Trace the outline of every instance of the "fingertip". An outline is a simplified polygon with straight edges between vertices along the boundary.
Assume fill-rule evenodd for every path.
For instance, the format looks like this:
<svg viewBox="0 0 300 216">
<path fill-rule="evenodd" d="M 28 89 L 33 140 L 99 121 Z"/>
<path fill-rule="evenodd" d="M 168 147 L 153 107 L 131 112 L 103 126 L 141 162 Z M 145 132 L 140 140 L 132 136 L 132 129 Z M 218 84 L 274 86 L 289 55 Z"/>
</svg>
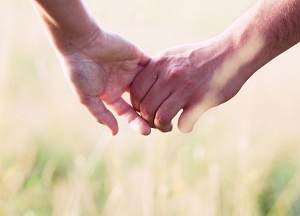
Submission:
<svg viewBox="0 0 300 216">
<path fill-rule="evenodd" d="M 180 124 L 179 123 L 178 128 L 182 133 L 191 133 L 193 129 L 193 126 L 192 126 L 185 124 L 184 125 Z"/>
<path fill-rule="evenodd" d="M 112 136 L 116 136 L 118 134 L 118 130 L 111 130 Z"/>
<path fill-rule="evenodd" d="M 160 128 L 159 130 L 164 133 L 167 133 L 172 131 L 173 129 L 173 125 L 171 124 L 168 126 L 163 127 L 165 128 Z"/>
<path fill-rule="evenodd" d="M 151 129 L 149 125 L 143 120 L 138 118 L 135 119 L 129 123 L 130 127 L 135 131 L 142 135 L 146 136 L 150 134 L 151 133 Z"/>
<path fill-rule="evenodd" d="M 141 66 L 145 66 L 151 61 L 151 57 L 144 53 L 143 52 L 140 63 L 138 64 Z"/>
<path fill-rule="evenodd" d="M 192 132 L 193 128 L 195 124 L 199 118 L 198 114 L 196 117 L 195 112 L 194 112 L 190 110 L 185 109 L 181 114 L 178 121 L 178 129 L 183 133 L 188 133 Z"/>
<path fill-rule="evenodd" d="M 168 132 L 171 132 L 173 129 L 173 124 L 171 124 L 169 129 Z"/>
<path fill-rule="evenodd" d="M 155 128 L 164 133 L 171 132 L 173 129 L 173 124 L 171 123 L 169 124 L 163 124 L 165 125 L 159 124 L 155 124 Z"/>
<path fill-rule="evenodd" d="M 124 121 L 128 123 L 131 128 L 135 131 L 143 135 L 148 135 L 151 133 L 151 129 L 150 127 L 144 119 L 122 98 L 120 98 L 112 104 L 109 105 Z"/>
<path fill-rule="evenodd" d="M 86 96 L 83 95 L 79 96 L 80 101 L 89 111 L 96 120 L 99 123 L 109 128 L 113 136 L 115 136 L 118 132 L 118 123 L 116 119 L 112 113 L 106 108 L 103 102 L 99 97 L 95 96 Z"/>
<path fill-rule="evenodd" d="M 142 134 L 140 135 L 147 136 L 151 134 L 151 128 L 150 127 L 146 129 L 145 129 L 139 133 Z"/>
<path fill-rule="evenodd" d="M 112 136 L 116 136 L 119 130 L 117 121 L 114 117 L 112 118 L 108 121 L 105 122 L 105 123 L 101 120 L 102 121 L 97 120 L 98 122 L 99 123 L 108 128 L 109 128 L 110 132 L 111 132 Z"/>
</svg>

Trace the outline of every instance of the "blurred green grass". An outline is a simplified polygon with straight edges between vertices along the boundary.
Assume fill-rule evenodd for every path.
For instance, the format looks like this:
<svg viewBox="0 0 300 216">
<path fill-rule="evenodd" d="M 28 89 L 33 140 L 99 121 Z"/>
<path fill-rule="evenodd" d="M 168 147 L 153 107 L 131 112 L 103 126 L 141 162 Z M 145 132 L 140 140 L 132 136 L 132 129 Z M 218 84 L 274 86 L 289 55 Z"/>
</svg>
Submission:
<svg viewBox="0 0 300 216">
<path fill-rule="evenodd" d="M 63 77 L 60 66 L 47 40 L 35 13 L 29 1 L 0 1 L 0 212 L 0 216 L 88 215 L 127 216 L 196 216 L 200 215 L 215 216 L 245 216 L 249 215 L 288 216 L 300 215 L 299 129 L 300 121 L 299 110 L 300 106 L 299 95 L 299 46 L 295 47 L 265 67 L 253 77 L 233 100 L 206 113 L 197 124 L 193 132 L 187 135 L 179 133 L 177 129 L 170 134 L 161 134 L 155 130 L 149 137 L 142 137 L 134 133 L 121 121 L 119 136 L 111 137 L 107 129 L 97 124 L 86 111 L 74 98 Z M 116 0 L 106 1 L 87 1 L 99 23 L 105 28 L 119 33 L 129 38 L 151 55 L 175 44 L 195 42 L 209 38 L 219 33 L 251 5 L 252 1 L 222 0 L 206 1 L 146 1 L 140 2 L 136 0 L 120 1 Z"/>
</svg>

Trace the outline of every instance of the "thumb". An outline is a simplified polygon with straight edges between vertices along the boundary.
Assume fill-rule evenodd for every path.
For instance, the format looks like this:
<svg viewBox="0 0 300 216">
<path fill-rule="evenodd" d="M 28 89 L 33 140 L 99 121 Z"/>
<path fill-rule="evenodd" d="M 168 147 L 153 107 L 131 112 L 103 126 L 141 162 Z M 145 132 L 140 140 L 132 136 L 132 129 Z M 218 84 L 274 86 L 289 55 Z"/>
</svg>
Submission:
<svg viewBox="0 0 300 216">
<path fill-rule="evenodd" d="M 146 65 L 151 61 L 151 58 L 147 55 L 142 52 L 141 54 L 141 58 L 139 64 L 138 62 L 138 67 L 136 68 L 136 72 L 138 73 L 143 70 Z"/>
<path fill-rule="evenodd" d="M 210 101 L 204 100 L 203 101 L 186 106 L 180 116 L 178 122 L 178 127 L 181 132 L 186 133 L 190 133 L 193 129 L 194 126 L 199 119 L 205 111 L 206 112 L 210 107 L 211 109 L 212 105 Z"/>
<path fill-rule="evenodd" d="M 146 54 L 145 53 L 141 51 L 141 55 L 139 65 L 140 66 L 144 67 L 151 61 L 151 57 Z"/>
</svg>

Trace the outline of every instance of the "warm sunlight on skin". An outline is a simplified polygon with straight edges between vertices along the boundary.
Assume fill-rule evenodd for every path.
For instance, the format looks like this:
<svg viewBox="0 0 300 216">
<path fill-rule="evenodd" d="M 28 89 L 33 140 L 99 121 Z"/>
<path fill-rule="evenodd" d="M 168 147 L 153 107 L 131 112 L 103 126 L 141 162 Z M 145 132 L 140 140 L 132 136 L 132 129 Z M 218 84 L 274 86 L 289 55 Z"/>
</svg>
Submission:
<svg viewBox="0 0 300 216">
<path fill-rule="evenodd" d="M 131 129 L 126 122 L 119 121 L 119 134 L 113 137 L 107 128 L 98 124 L 73 95 L 63 76 L 61 66 L 47 39 L 36 14 L 28 0 L 0 0 L 0 200 L 0 216 L 9 216 L 172 216 L 300 216 L 300 136 L 299 132 L 300 86 L 300 46 L 296 46 L 269 64 L 251 78 L 234 100 L 205 114 L 194 128 L 193 133 L 184 134 L 175 129 L 169 134 L 154 129 L 149 137 L 141 136 Z M 152 56 L 170 46 L 205 40 L 217 35 L 253 4 L 254 0 L 220 0 L 216 1 L 178 0 L 105 0 L 101 1 L 87 0 L 88 4 L 100 25 L 127 37 Z M 236 69 L 235 65 L 223 66 L 224 61 L 238 56 L 233 51 L 226 55 L 228 47 L 235 51 L 228 41 L 222 43 L 196 44 L 202 49 L 193 57 L 202 57 L 195 64 L 207 66 L 196 75 L 183 70 L 174 86 L 179 90 L 175 98 L 182 99 L 184 90 L 191 89 L 192 85 L 182 85 L 185 81 L 199 83 L 195 78 L 216 73 L 221 67 Z M 170 59 L 169 64 L 175 60 L 186 64 L 192 47 L 182 47 L 174 51 L 176 58 Z M 266 37 L 266 55 L 272 55 L 271 37 Z M 247 74 L 259 60 L 264 58 L 265 54 L 242 68 L 248 69 Z M 158 89 L 158 96 L 162 95 L 171 82 L 165 82 Z M 285 29 L 288 23 L 284 22 L 282 34 L 287 38 L 291 33 Z M 247 22 L 243 21 L 233 32 L 242 31 Z M 168 115 L 181 100 L 166 108 Z M 272 8 L 278 3 L 289 0 L 272 0 Z M 272 19 L 272 13 L 264 12 L 265 18 Z M 83 19 L 75 19 L 76 23 L 82 24 Z M 276 31 L 275 24 L 271 24 L 272 32 Z M 254 23 L 255 30 L 262 26 Z M 229 71 L 224 77 L 233 76 Z M 134 72 L 130 67 L 123 70 Z M 87 67 L 82 63 L 83 73 Z M 289 14 L 286 8 L 283 15 Z M 72 5 L 68 3 L 68 12 Z M 127 93 L 123 99 L 129 99 Z"/>
<path fill-rule="evenodd" d="M 116 135 L 119 130 L 117 119 L 113 113 L 120 117 L 139 133 L 143 135 L 148 135 L 151 131 L 149 126 L 122 97 L 123 93 L 128 89 L 135 76 L 141 67 L 145 66 L 150 61 L 150 57 L 145 54 L 130 41 L 115 33 L 106 31 L 100 27 L 91 14 L 86 8 L 84 1 L 80 0 L 73 0 L 71 6 L 68 0 L 35 0 L 33 2 L 41 19 L 43 26 L 64 69 L 64 74 L 77 98 L 80 103 L 85 106 L 94 118 L 100 123 L 108 127 L 111 131 L 112 135 Z"/>
<path fill-rule="evenodd" d="M 183 110 L 178 121 L 178 128 L 183 132 L 191 132 L 193 125 L 206 110 L 223 103 L 235 96 L 250 77 L 266 64 L 299 42 L 300 38 L 300 2 L 292 0 L 280 0 L 276 1 L 267 0 L 258 1 L 229 27 L 225 31 L 214 38 L 199 43 L 179 45 L 166 49 L 153 58 L 149 64 L 139 73 L 133 82 L 131 89 L 131 101 L 133 106 L 148 123 L 152 127 L 164 132 L 169 132 L 173 130 L 172 120 L 180 110 Z"/>
<path fill-rule="evenodd" d="M 222 91 L 227 91 L 227 88 L 230 88 L 230 86 L 234 85 L 237 80 L 235 77 L 240 77 L 239 73 L 244 73 L 241 70 L 242 67 L 253 61 L 256 56 L 260 53 L 263 48 L 265 43 L 263 38 L 254 37 L 245 43 L 244 47 L 239 50 L 223 62 L 221 66 L 214 72 L 214 76 L 209 82 L 209 90 L 203 97 L 200 103 L 188 111 L 184 117 L 180 118 L 178 126 L 181 131 L 187 133 L 192 131 L 194 125 L 205 111 L 222 103 L 226 101 L 227 99 L 222 98 L 223 94 Z"/>
<path fill-rule="evenodd" d="M 215 75 L 212 80 L 210 85 L 212 89 L 223 89 L 228 83 L 229 85 L 230 80 L 236 76 L 237 76 L 240 71 L 241 68 L 249 63 L 260 53 L 264 46 L 265 42 L 265 40 L 261 38 L 263 37 L 257 38 L 259 37 L 254 37 L 249 40 L 249 41 L 245 43 L 244 47 L 239 50 L 231 56 L 228 57 L 225 61 L 220 67 L 220 68 L 216 70 Z"/>
</svg>

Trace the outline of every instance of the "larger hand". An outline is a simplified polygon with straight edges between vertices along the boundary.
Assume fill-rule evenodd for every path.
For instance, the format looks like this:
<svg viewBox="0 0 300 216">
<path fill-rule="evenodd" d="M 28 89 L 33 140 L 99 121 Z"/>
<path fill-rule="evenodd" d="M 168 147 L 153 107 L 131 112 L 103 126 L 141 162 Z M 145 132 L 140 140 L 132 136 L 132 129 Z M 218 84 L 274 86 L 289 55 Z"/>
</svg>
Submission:
<svg viewBox="0 0 300 216">
<path fill-rule="evenodd" d="M 219 36 L 208 41 L 197 44 L 187 45 L 177 47 L 166 50 L 153 60 L 137 77 L 132 86 L 132 102 L 136 110 L 140 111 L 143 118 L 147 120 L 152 126 L 164 131 L 170 131 L 172 127 L 171 121 L 180 109 L 184 109 L 179 119 L 179 129 L 185 132 L 191 131 L 194 124 L 203 112 L 212 107 L 222 103 L 233 97 L 239 90 L 249 77 L 253 75 L 257 70 L 280 54 L 296 44 L 300 41 L 300 1 L 290 0 L 264 0 L 262 1 L 257 1 L 248 11 L 239 18 Z"/>
<path fill-rule="evenodd" d="M 142 117 L 153 127 L 155 127 L 164 132 L 172 131 L 172 120 L 177 113 L 182 109 L 184 109 L 179 119 L 178 128 L 184 132 L 190 132 L 202 113 L 208 109 L 224 102 L 233 97 L 239 90 L 250 75 L 244 67 L 250 62 L 261 47 L 261 42 L 254 40 L 235 53 L 233 44 L 224 42 L 220 37 L 211 40 L 196 44 L 186 45 L 170 48 L 164 51 L 152 60 L 145 69 L 138 74 L 131 88 L 131 97 L 132 103 L 135 109 L 140 112 Z"/>
</svg>

